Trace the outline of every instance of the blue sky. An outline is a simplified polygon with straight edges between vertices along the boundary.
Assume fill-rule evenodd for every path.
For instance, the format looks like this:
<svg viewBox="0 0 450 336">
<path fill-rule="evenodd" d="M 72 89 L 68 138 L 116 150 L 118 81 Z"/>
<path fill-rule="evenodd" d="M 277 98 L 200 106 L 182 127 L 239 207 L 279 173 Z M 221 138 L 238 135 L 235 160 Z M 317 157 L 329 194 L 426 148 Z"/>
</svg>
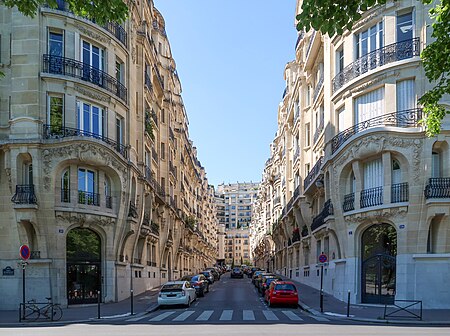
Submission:
<svg viewBox="0 0 450 336">
<path fill-rule="evenodd" d="M 165 18 L 167 33 L 183 89 L 182 94 L 189 120 L 189 133 L 198 151 L 198 158 L 206 170 L 209 183 L 216 186 L 220 183 L 260 181 L 265 162 L 270 155 L 269 146 L 274 137 L 277 127 L 277 108 L 282 96 L 285 84 L 283 74 L 285 65 L 295 57 L 296 30 L 294 26 L 295 0 L 229 0 L 225 1 L 201 0 L 155 0 L 155 5 Z"/>
</svg>

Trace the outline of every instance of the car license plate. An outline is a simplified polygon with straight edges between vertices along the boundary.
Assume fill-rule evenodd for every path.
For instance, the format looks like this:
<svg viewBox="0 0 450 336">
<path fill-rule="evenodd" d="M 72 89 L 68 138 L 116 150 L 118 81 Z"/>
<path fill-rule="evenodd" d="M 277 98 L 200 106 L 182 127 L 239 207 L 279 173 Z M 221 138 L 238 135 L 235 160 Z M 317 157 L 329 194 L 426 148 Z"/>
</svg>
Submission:
<svg viewBox="0 0 450 336">
<path fill-rule="evenodd" d="M 174 297 L 177 295 L 175 294 L 168 294 L 165 296 L 170 297 Z"/>
</svg>

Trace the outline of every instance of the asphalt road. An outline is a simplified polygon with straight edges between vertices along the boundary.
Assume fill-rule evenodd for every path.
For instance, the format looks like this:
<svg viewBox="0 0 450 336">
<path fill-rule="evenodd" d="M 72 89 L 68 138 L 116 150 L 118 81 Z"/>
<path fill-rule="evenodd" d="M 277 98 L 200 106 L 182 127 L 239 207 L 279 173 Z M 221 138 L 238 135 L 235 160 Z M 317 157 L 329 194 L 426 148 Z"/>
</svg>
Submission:
<svg viewBox="0 0 450 336">
<path fill-rule="evenodd" d="M 145 315 L 139 315 L 119 320 L 104 321 L 90 324 L 74 324 L 70 325 L 15 328 L 0 328 L 0 336 L 58 336 L 65 335 L 69 336 L 92 335 L 99 336 L 103 335 L 112 336 L 126 335 L 141 336 L 157 335 L 184 336 L 192 335 L 199 336 L 231 336 L 235 335 L 256 336 L 324 335 L 349 336 L 391 336 L 419 336 L 450 335 L 450 328 L 435 327 L 368 325 L 363 325 L 310 315 L 298 308 L 286 307 L 269 308 L 258 294 L 248 278 L 240 279 L 232 279 L 226 274 L 210 288 L 210 293 L 199 299 L 189 308 L 181 307 L 166 307 Z"/>
</svg>

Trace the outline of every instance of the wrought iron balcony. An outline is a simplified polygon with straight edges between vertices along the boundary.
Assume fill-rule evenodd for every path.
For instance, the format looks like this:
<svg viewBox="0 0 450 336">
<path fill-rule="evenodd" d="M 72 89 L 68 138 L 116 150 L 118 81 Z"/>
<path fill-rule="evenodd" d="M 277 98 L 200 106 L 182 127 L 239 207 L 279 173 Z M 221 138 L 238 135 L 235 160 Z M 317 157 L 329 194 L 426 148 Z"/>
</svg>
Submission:
<svg viewBox="0 0 450 336">
<path fill-rule="evenodd" d="M 150 77 L 147 72 L 145 72 L 144 77 L 145 85 L 147 89 L 151 91 L 152 89 L 152 85 Z"/>
<path fill-rule="evenodd" d="M 311 231 L 314 231 L 320 227 L 325 223 L 325 218 L 331 215 L 334 215 L 334 209 L 330 199 L 326 201 L 322 210 L 318 215 L 314 217 L 311 226 Z"/>
<path fill-rule="evenodd" d="M 324 119 L 322 115 L 320 122 L 320 123 L 317 128 L 314 135 L 314 144 L 316 143 L 319 138 L 319 137 L 322 132 L 324 128 Z"/>
<path fill-rule="evenodd" d="M 34 251 L 30 251 L 30 259 L 41 259 L 41 251 L 37 251 L 38 250 Z"/>
<path fill-rule="evenodd" d="M 156 161 L 154 162 L 158 162 L 158 155 L 155 149 L 153 147 L 152 149 L 152 158 Z"/>
<path fill-rule="evenodd" d="M 301 185 L 298 185 L 294 191 L 293 198 L 296 199 L 300 196 L 301 189 Z"/>
<path fill-rule="evenodd" d="M 430 178 L 428 183 L 425 188 L 424 192 L 425 196 L 426 199 L 435 198 L 450 198 L 450 178 Z"/>
<path fill-rule="evenodd" d="M 323 85 L 324 81 L 324 74 L 322 73 L 320 78 L 316 86 L 313 95 L 313 99 L 312 101 L 314 105 L 314 103 L 318 97 L 319 94 Z"/>
<path fill-rule="evenodd" d="M 113 35 L 114 35 L 126 48 L 128 44 L 127 33 L 122 26 L 114 22 L 110 22 L 100 27 L 106 30 Z M 69 9 L 68 3 L 66 1 L 60 0 L 56 0 L 57 6 L 55 9 L 69 13 L 72 13 Z M 95 24 L 95 20 L 90 18 L 85 17 L 85 19 L 87 19 Z M 45 7 L 49 7 L 48 5 Z"/>
<path fill-rule="evenodd" d="M 159 197 L 164 199 L 166 194 L 164 189 L 162 187 L 153 176 L 151 176 L 146 180 L 148 180 L 151 186 L 152 186 L 156 193 Z"/>
<path fill-rule="evenodd" d="M 344 196 L 343 209 L 344 212 L 351 211 L 355 209 L 354 205 L 355 199 L 355 194 L 353 193 L 351 193 Z"/>
<path fill-rule="evenodd" d="M 369 188 L 371 189 L 366 189 L 361 191 L 360 202 L 360 207 L 363 208 L 380 205 L 383 204 L 383 188 L 384 187 L 380 186 L 379 187 Z"/>
<path fill-rule="evenodd" d="M 331 141 L 331 147 L 332 153 L 335 153 L 348 139 L 354 135 L 363 131 L 369 128 L 377 126 L 390 126 L 406 128 L 413 127 L 420 127 L 419 122 L 422 118 L 422 108 L 417 108 L 413 109 L 407 110 L 381 115 L 357 124 L 341 132 L 334 137 Z"/>
<path fill-rule="evenodd" d="M 323 163 L 323 156 L 319 158 L 319 159 L 314 166 L 310 171 L 304 180 L 304 190 L 305 192 L 312 183 L 318 176 L 322 165 Z"/>
<path fill-rule="evenodd" d="M 48 73 L 72 77 L 80 79 L 84 81 L 89 82 L 107 90 L 123 100 L 127 103 L 127 88 L 115 78 L 105 72 L 90 65 L 73 59 L 57 56 L 47 54 L 43 54 L 43 72 Z"/>
<path fill-rule="evenodd" d="M 404 183 L 394 184 L 391 187 L 391 203 L 407 202 L 409 199 L 409 187 L 407 182 Z"/>
<path fill-rule="evenodd" d="M 34 190 L 34 185 L 32 184 L 28 184 L 24 185 L 16 185 L 16 190 L 14 195 L 11 200 L 13 203 L 18 204 L 37 204 L 37 201 Z"/>
<path fill-rule="evenodd" d="M 43 130 L 43 135 L 44 139 L 56 139 L 68 137 L 89 137 L 93 138 L 98 139 L 106 143 L 112 147 L 125 158 L 128 158 L 128 151 L 126 146 L 116 141 L 101 135 L 95 133 L 89 132 L 83 130 L 56 125 L 51 125 L 45 124 Z"/>
<path fill-rule="evenodd" d="M 136 205 L 132 202 L 130 200 L 129 207 L 128 217 L 135 218 L 139 217 L 138 216 Z"/>
<path fill-rule="evenodd" d="M 379 49 L 373 51 L 359 58 L 347 66 L 333 78 L 332 83 L 333 93 L 340 89 L 344 85 L 353 79 L 371 70 L 384 65 L 416 56 L 420 56 L 420 42 L 419 38 L 416 38 L 391 44 Z"/>
<path fill-rule="evenodd" d="M 62 190 L 61 188 L 61 202 L 64 203 L 70 203 L 70 189 L 63 188 Z"/>
<path fill-rule="evenodd" d="M 100 206 L 100 194 L 96 193 L 79 190 L 78 191 L 78 204 L 83 204 L 87 205 Z"/>
</svg>

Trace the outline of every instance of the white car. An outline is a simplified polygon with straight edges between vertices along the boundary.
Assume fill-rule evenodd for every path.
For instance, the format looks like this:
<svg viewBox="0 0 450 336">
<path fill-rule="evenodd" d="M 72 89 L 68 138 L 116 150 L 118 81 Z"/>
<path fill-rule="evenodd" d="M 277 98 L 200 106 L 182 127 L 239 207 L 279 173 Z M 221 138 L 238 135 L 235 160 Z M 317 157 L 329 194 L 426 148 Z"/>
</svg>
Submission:
<svg viewBox="0 0 450 336">
<path fill-rule="evenodd" d="M 184 305 L 189 307 L 192 302 L 196 300 L 197 297 L 195 289 L 191 285 L 189 281 L 171 281 L 173 282 L 168 282 L 161 287 L 158 298 L 158 303 L 160 306 L 167 305 Z"/>
</svg>

